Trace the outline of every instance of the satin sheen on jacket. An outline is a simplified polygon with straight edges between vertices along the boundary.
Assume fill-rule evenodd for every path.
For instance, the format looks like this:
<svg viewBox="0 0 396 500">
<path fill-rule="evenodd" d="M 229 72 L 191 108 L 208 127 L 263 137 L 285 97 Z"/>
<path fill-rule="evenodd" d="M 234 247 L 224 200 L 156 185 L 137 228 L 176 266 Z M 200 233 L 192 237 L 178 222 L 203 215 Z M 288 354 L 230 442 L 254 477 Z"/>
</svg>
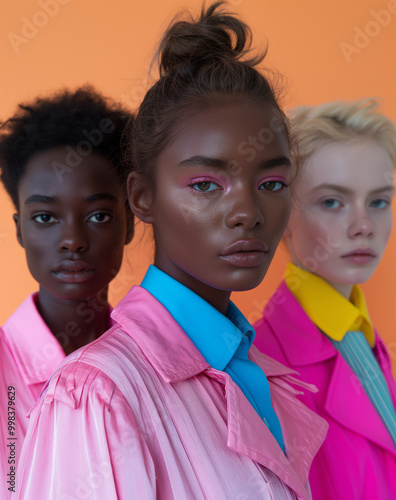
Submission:
<svg viewBox="0 0 396 500">
<path fill-rule="evenodd" d="M 327 424 L 297 400 L 296 393 L 309 387 L 294 380 L 292 371 L 251 347 L 251 358 L 264 369 L 269 381 L 274 409 L 280 419 L 288 459 L 282 452 L 276 440 L 238 387 L 226 373 L 211 368 L 170 314 L 149 292 L 138 286 L 131 289 L 111 314 L 116 324 L 98 340 L 72 354 L 55 373 L 31 413 L 29 427 L 20 463 L 19 477 L 20 499 L 75 498 L 104 499 L 240 499 L 311 499 L 308 476 L 311 463 L 326 434 Z"/>
</svg>

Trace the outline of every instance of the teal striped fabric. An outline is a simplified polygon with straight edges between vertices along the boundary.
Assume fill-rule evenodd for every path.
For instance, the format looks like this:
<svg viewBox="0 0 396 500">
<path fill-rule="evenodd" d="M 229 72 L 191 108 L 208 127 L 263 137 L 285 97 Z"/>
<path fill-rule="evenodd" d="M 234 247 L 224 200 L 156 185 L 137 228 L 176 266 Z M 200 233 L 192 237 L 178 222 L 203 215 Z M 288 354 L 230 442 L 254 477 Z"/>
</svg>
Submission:
<svg viewBox="0 0 396 500">
<path fill-rule="evenodd" d="M 363 333 L 359 331 L 348 331 L 341 341 L 336 341 L 330 338 L 333 344 L 347 362 L 358 378 L 389 432 L 396 446 L 396 417 L 395 410 L 389 390 L 385 378 L 373 353 Z"/>
</svg>

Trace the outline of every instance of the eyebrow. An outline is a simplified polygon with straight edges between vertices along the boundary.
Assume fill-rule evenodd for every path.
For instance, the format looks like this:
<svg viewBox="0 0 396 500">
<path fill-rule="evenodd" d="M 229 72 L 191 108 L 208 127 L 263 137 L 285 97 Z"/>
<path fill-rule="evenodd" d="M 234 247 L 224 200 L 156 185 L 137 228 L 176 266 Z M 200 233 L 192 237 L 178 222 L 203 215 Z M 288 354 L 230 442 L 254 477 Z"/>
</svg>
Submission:
<svg viewBox="0 0 396 500">
<path fill-rule="evenodd" d="M 53 203 L 57 201 L 57 197 L 52 197 L 44 195 L 40 195 L 36 194 L 32 195 L 25 200 L 25 205 L 36 203 Z"/>
<path fill-rule="evenodd" d="M 322 189 L 326 189 L 335 191 L 346 194 L 351 194 L 353 191 L 349 189 L 339 185 L 335 184 L 325 183 L 326 184 L 321 184 L 313 188 L 313 191 L 317 191 Z M 370 191 L 370 193 L 375 194 L 379 194 L 385 192 L 392 192 L 394 191 L 394 187 L 389 185 L 390 186 L 386 186 Z"/>
<path fill-rule="evenodd" d="M 37 203 L 45 203 L 49 204 L 58 202 L 59 198 L 55 196 L 55 197 L 44 195 L 36 194 L 32 195 L 25 200 L 25 205 Z M 107 200 L 114 202 L 118 201 L 117 197 L 109 193 L 100 193 L 91 195 L 86 198 L 85 201 L 90 202 L 94 202 L 98 201 Z"/>
<path fill-rule="evenodd" d="M 185 159 L 178 164 L 178 166 L 183 167 L 193 167 L 198 166 L 217 169 L 219 170 L 226 169 L 229 164 L 229 160 L 225 160 L 220 158 L 216 158 L 198 155 Z M 281 156 L 265 161 L 263 161 L 261 167 L 263 169 L 274 168 L 280 166 L 291 166 L 291 160 L 286 156 Z"/>
</svg>

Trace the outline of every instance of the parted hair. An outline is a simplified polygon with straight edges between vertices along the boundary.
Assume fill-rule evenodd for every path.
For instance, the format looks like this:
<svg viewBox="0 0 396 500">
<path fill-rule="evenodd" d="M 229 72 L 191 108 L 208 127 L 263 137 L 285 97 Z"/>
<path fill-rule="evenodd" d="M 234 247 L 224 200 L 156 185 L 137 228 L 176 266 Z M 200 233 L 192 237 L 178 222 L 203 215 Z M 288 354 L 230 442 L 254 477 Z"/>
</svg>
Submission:
<svg viewBox="0 0 396 500">
<path fill-rule="evenodd" d="M 65 146 L 76 146 L 82 141 L 87 141 L 87 134 L 99 128 L 103 119 L 107 119 L 107 133 L 103 133 L 101 139 L 91 144 L 93 152 L 103 155 L 114 165 L 115 171 L 124 187 L 129 170 L 122 160 L 122 133 L 129 119 L 129 128 L 133 127 L 133 116 L 129 110 L 104 97 L 91 86 L 87 85 L 74 91 L 62 90 L 48 97 L 39 97 L 32 102 L 20 104 L 14 115 L 6 121 L 0 124 L 0 178 L 18 211 L 18 185 L 24 174 L 27 163 L 34 155 L 55 148 Z"/>
<path fill-rule="evenodd" d="M 166 31 L 160 43 L 155 59 L 158 63 L 159 71 L 159 78 L 146 94 L 138 111 L 131 136 L 130 146 L 126 150 L 126 162 L 131 164 L 145 178 L 154 179 L 156 159 L 163 150 L 174 139 L 184 120 L 208 106 L 221 102 L 230 102 L 241 98 L 262 103 L 277 111 L 281 123 L 285 128 L 285 133 L 289 139 L 287 120 L 278 103 L 278 96 L 270 82 L 256 67 L 264 59 L 266 52 L 252 56 L 252 36 L 250 28 L 241 20 L 224 10 L 224 2 L 215 2 L 205 10 L 204 6 L 196 21 L 189 12 L 175 18 Z"/>
<path fill-rule="evenodd" d="M 297 145 L 296 153 L 294 159 L 297 167 L 302 165 L 315 151 L 319 147 L 332 142 L 341 141 L 347 141 L 359 137 L 368 137 L 378 142 L 388 153 L 394 165 L 396 165 L 396 126 L 392 120 L 378 112 L 379 102 L 372 98 L 353 101 L 336 101 L 313 106 L 303 106 L 292 109 L 289 114 L 291 134 L 295 138 Z"/>
</svg>

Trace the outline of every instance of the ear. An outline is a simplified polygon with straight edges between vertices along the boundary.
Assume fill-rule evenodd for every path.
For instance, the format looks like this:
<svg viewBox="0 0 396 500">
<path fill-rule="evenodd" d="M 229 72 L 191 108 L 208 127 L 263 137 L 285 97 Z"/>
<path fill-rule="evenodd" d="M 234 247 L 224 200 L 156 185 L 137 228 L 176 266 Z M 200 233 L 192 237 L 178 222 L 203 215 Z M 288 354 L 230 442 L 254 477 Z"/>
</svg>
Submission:
<svg viewBox="0 0 396 500">
<path fill-rule="evenodd" d="M 24 248 L 24 246 L 21 231 L 20 220 L 20 216 L 18 213 L 14 213 L 16 214 L 13 214 L 13 218 L 16 225 L 16 233 L 17 239 L 20 245 Z"/>
<path fill-rule="evenodd" d="M 128 177 L 127 183 L 128 199 L 130 208 L 137 217 L 144 222 L 149 223 L 153 223 L 152 211 L 153 191 L 147 180 L 142 178 L 140 174 L 136 172 L 131 172 Z"/>
</svg>

